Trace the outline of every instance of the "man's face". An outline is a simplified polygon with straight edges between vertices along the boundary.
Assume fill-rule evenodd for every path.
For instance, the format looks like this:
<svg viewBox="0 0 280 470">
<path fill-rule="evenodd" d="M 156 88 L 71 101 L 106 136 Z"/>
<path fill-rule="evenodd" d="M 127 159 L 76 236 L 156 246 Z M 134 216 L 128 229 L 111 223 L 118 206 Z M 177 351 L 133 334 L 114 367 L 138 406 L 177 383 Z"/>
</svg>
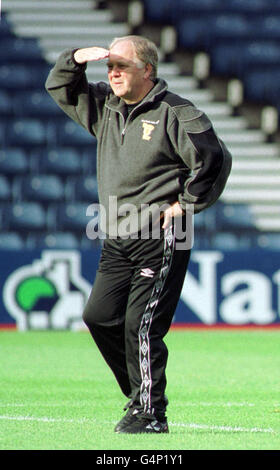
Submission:
<svg viewBox="0 0 280 470">
<path fill-rule="evenodd" d="M 115 95 L 123 99 L 128 103 L 135 103 L 143 98 L 147 85 L 147 80 L 149 73 L 144 64 L 140 62 L 136 55 L 133 44 L 128 39 L 117 43 L 111 48 L 107 64 L 108 68 L 108 76 L 111 87 Z"/>
</svg>

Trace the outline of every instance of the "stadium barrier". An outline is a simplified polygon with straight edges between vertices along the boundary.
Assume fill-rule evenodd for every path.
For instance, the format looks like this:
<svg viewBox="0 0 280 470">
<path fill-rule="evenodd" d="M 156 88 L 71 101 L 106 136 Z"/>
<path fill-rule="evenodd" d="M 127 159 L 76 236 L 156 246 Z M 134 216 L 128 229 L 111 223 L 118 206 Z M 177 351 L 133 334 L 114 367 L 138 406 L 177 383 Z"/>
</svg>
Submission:
<svg viewBox="0 0 280 470">
<path fill-rule="evenodd" d="M 174 319 L 174 325 L 223 326 L 280 326 L 280 252 L 271 252 L 259 249 L 246 252 L 242 251 L 193 251 L 181 298 Z M 28 250 L 0 251 L 1 260 L 0 275 L 1 290 L 0 321 L 0 328 L 15 328 L 20 330 L 35 329 L 64 329 L 79 330 L 85 328 L 81 315 L 97 270 L 100 250 Z"/>
</svg>

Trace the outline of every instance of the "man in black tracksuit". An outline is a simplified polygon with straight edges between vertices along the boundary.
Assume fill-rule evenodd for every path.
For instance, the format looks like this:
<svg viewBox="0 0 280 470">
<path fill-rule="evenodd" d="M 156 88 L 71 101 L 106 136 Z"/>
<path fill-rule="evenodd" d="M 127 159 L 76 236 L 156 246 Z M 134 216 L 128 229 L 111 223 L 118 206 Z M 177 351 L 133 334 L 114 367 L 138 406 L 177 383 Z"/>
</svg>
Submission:
<svg viewBox="0 0 280 470">
<path fill-rule="evenodd" d="M 121 433 L 157 433 L 168 432 L 166 413 L 167 399 L 165 395 L 166 381 L 165 372 L 168 352 L 163 339 L 169 329 L 180 295 L 189 259 L 191 246 L 186 241 L 191 230 L 188 213 L 201 211 L 215 202 L 223 190 L 231 168 L 231 157 L 223 143 L 218 139 L 208 118 L 190 102 L 168 91 L 166 81 L 157 78 L 157 51 L 153 42 L 138 36 L 129 36 L 115 39 L 109 49 L 94 47 L 64 51 L 47 79 L 46 88 L 57 103 L 67 114 L 97 138 L 97 171 L 101 220 L 99 225 L 106 236 L 103 246 L 99 267 L 91 294 L 84 311 L 83 318 L 103 356 L 113 372 L 124 395 L 128 397 L 127 412 L 114 429 Z M 103 82 L 89 84 L 86 77 L 86 62 L 107 59 L 109 85 Z M 182 233 L 185 238 L 185 249 L 178 249 Z"/>
</svg>

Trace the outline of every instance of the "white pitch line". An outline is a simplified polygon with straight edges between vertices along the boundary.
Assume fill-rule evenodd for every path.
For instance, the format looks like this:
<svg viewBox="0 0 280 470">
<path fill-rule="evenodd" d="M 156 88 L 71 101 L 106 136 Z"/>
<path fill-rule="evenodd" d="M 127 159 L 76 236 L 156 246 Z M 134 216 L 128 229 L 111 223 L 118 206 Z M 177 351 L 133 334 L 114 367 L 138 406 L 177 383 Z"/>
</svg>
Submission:
<svg viewBox="0 0 280 470">
<path fill-rule="evenodd" d="M 215 402 L 184 402 L 184 406 L 187 407 L 217 407 L 215 408 L 222 407 L 252 407 L 256 406 L 256 405 L 252 403 L 240 402 L 227 402 L 223 403 Z"/>
<path fill-rule="evenodd" d="M 58 423 L 69 423 L 80 424 L 94 422 L 94 420 L 86 419 L 88 418 L 77 419 L 57 418 L 42 417 L 22 416 L 10 416 L 0 415 L 0 420 L 17 421 L 33 421 L 37 422 Z"/>
<path fill-rule="evenodd" d="M 211 425 L 192 423 L 169 423 L 170 426 L 175 427 L 183 427 L 193 429 L 199 429 L 215 431 L 228 432 L 234 432 L 257 433 L 274 433 L 275 431 L 270 428 L 266 429 L 260 428 L 247 428 L 236 426 L 225 426 Z M 95 420 L 85 418 L 81 419 L 54 418 L 44 417 L 20 416 L 12 416 L 0 415 L 0 420 L 15 421 L 32 421 L 36 422 L 57 423 L 75 423 L 73 424 L 93 423 Z"/>
<path fill-rule="evenodd" d="M 191 423 L 169 423 L 170 426 L 181 427 L 185 427 L 195 429 L 201 429 L 206 430 L 233 432 L 259 433 L 272 433 L 276 432 L 274 430 L 270 428 L 266 429 L 260 428 L 254 427 L 256 428 L 247 428 L 236 426 L 226 426 L 210 425 Z"/>
</svg>

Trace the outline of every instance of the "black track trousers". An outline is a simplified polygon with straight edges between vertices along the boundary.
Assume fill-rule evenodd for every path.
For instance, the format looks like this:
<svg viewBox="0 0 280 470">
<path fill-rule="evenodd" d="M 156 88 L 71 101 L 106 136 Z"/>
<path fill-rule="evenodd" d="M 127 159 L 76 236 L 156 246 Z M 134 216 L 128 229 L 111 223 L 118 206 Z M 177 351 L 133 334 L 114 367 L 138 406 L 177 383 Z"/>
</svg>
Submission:
<svg viewBox="0 0 280 470">
<path fill-rule="evenodd" d="M 134 406 L 148 413 L 159 415 L 165 412 L 166 405 L 164 395 L 166 384 L 166 376 L 165 372 L 168 354 L 163 338 L 169 330 L 180 295 L 186 272 L 190 255 L 190 250 L 176 250 L 176 243 L 173 226 L 163 230 L 159 239 L 106 239 L 103 246 L 101 257 L 93 288 L 83 314 L 83 318 L 94 340 L 114 374 L 123 393 L 133 401 Z"/>
</svg>

